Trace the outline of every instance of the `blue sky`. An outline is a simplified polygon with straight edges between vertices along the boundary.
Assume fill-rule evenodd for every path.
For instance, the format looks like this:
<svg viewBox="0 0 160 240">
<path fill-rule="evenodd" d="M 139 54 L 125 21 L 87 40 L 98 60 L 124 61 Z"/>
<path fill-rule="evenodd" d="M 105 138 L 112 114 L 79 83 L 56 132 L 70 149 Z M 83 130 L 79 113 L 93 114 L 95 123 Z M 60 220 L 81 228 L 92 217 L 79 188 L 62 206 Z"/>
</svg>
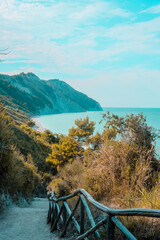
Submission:
<svg viewBox="0 0 160 240">
<path fill-rule="evenodd" d="M 105 0 L 47 0 L 0 0 L 0 49 L 9 48 L 10 53 L 5 56 L 0 56 L 3 60 L 0 65 L 0 72 L 11 75 L 23 72 L 33 72 L 43 79 L 50 79 L 57 78 L 65 81 L 78 90 L 99 101 L 102 106 L 115 107 L 160 107 L 160 16 L 160 2 L 157 0 L 138 0 L 131 1 L 123 0 L 113 0 L 109 1 Z"/>
</svg>

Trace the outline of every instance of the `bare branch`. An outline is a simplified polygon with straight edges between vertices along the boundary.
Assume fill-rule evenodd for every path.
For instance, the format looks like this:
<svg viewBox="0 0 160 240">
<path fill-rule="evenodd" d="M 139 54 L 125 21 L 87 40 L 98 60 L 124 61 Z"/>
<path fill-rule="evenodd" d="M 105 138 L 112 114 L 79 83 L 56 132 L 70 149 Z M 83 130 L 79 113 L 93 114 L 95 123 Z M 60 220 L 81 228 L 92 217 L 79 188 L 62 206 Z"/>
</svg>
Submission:
<svg viewBox="0 0 160 240">
<path fill-rule="evenodd" d="M 6 49 L 0 49 L 0 55 L 6 55 L 10 53 L 12 51 L 8 51 L 8 48 L 4 48 Z"/>
</svg>

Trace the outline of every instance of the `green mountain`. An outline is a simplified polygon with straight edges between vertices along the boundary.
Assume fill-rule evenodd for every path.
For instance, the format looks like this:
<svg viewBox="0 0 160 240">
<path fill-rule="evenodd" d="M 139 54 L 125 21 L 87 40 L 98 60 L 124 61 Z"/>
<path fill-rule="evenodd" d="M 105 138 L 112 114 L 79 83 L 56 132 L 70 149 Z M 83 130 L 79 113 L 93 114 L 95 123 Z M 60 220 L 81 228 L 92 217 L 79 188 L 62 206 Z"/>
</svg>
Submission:
<svg viewBox="0 0 160 240">
<path fill-rule="evenodd" d="M 22 73 L 20 74 L 11 76 L 0 74 L 0 100 L 7 108 L 8 113 L 14 117 L 15 113 L 17 118 L 25 118 L 24 112 L 28 116 L 29 116 L 58 113 L 74 112 L 95 111 L 101 111 L 102 109 L 99 103 L 94 100 L 90 98 L 86 95 L 74 89 L 69 85 L 63 81 L 57 79 L 49 80 L 42 80 L 33 73 Z"/>
</svg>

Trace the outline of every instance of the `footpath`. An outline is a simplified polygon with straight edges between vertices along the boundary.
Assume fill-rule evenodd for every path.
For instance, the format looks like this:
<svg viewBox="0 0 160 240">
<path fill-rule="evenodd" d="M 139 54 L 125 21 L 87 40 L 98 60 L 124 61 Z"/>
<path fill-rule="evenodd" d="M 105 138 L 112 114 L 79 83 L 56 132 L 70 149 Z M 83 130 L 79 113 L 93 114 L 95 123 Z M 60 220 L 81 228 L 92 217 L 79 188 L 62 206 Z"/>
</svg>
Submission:
<svg viewBox="0 0 160 240">
<path fill-rule="evenodd" d="M 48 209 L 48 201 L 47 199 L 39 198 L 35 198 L 31 205 L 28 207 L 15 207 L 15 206 L 8 209 L 1 215 L 0 216 L 0 240 L 59 240 L 58 236 L 54 233 L 51 233 L 49 227 L 50 226 L 46 224 L 47 213 Z"/>
</svg>

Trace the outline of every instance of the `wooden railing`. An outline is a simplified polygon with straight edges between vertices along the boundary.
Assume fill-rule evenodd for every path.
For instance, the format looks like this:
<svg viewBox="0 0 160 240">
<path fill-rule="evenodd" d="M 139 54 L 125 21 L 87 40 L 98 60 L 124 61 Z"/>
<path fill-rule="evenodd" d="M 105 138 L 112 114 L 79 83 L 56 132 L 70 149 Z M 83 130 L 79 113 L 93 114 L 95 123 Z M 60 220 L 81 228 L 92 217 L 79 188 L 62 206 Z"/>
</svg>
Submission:
<svg viewBox="0 0 160 240">
<path fill-rule="evenodd" d="M 47 222 L 51 224 L 51 232 L 52 232 L 60 228 L 61 224 L 61 233 L 60 237 L 64 237 L 70 222 L 72 221 L 78 233 L 76 240 L 80 240 L 83 239 L 87 240 L 89 235 L 94 233 L 96 239 L 101 239 L 100 234 L 98 230 L 101 226 L 106 225 L 106 239 L 110 240 L 114 240 L 114 230 L 116 226 L 127 238 L 127 239 L 134 240 L 136 239 L 132 234 L 120 221 L 116 216 L 140 216 L 153 217 L 160 218 L 160 210 L 154 209 L 113 209 L 109 208 L 102 204 L 94 200 L 90 194 L 83 189 L 79 189 L 72 194 L 64 197 L 56 198 L 56 197 L 53 191 L 52 195 L 48 197 L 49 201 L 49 208 Z M 96 223 L 95 222 L 88 204 L 89 203 L 102 212 L 103 212 L 103 219 Z M 76 202 L 75 206 L 71 209 L 66 201 L 76 196 L 78 196 L 78 200 Z M 85 231 L 85 219 L 87 215 L 91 226 L 88 230 Z M 78 208 L 79 210 L 79 214 L 80 218 L 78 224 L 78 220 L 76 220 L 75 213 Z M 80 204 L 80 208 L 78 207 Z"/>
</svg>

